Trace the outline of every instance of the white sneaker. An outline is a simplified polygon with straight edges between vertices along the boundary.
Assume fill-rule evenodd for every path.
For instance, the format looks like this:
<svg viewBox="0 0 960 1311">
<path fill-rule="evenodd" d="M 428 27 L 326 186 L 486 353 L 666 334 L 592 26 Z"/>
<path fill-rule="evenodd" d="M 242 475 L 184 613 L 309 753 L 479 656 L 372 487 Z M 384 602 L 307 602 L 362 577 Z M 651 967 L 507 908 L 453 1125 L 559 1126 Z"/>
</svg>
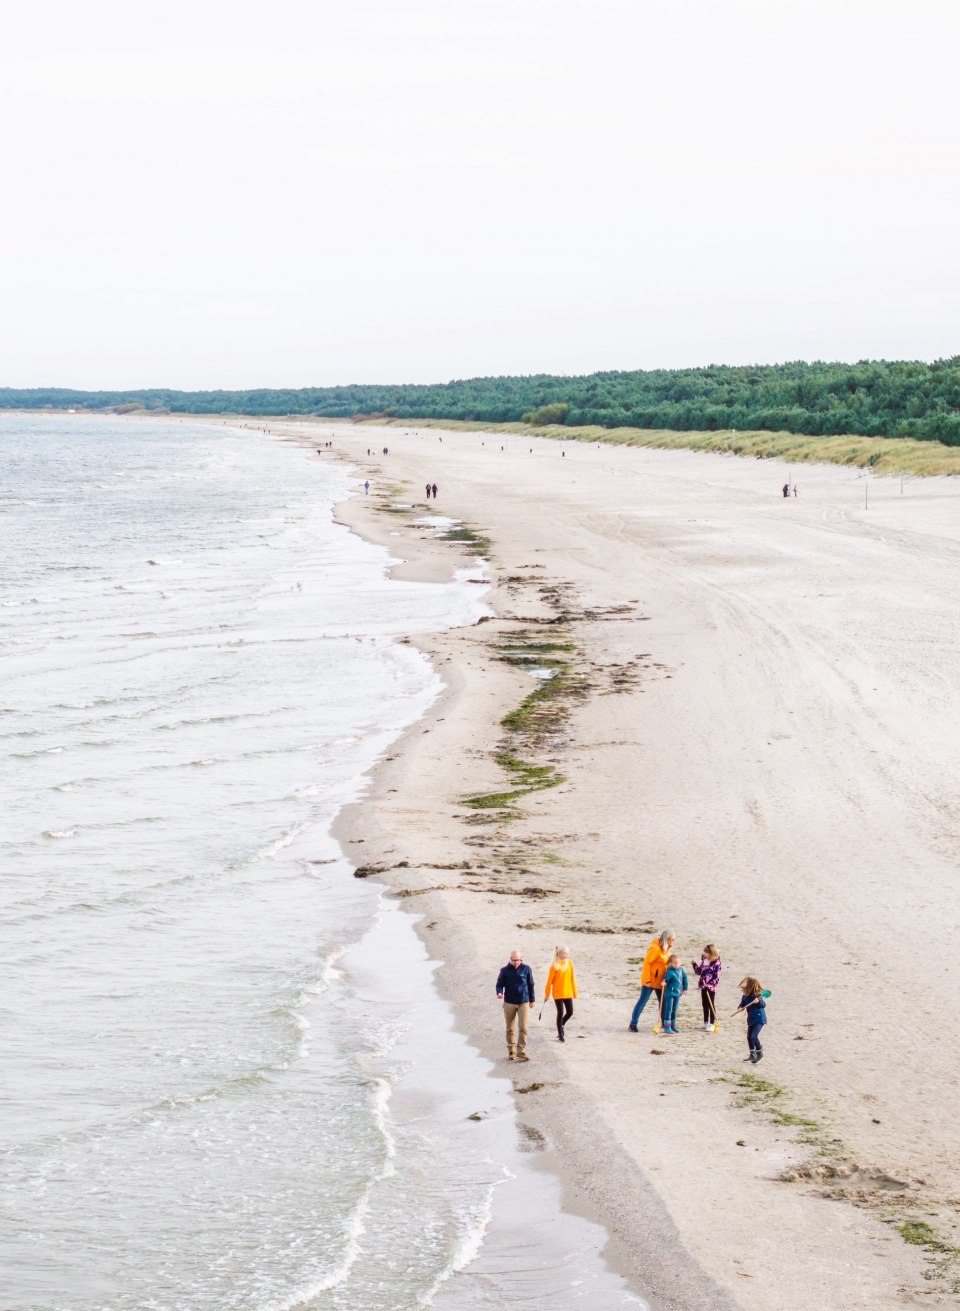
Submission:
<svg viewBox="0 0 960 1311">
<path fill-rule="evenodd" d="M 704 1022 L 703 1027 L 704 1031 L 708 1031 L 709 1032 L 713 1030 L 713 1022 Z"/>
</svg>

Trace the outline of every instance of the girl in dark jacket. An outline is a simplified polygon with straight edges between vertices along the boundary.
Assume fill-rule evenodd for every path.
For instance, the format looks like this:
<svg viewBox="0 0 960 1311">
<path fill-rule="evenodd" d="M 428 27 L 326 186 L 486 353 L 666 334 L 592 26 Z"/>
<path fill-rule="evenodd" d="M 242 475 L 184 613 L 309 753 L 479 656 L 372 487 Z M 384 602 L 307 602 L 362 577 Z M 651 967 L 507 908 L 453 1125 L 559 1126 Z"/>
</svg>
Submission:
<svg viewBox="0 0 960 1311">
<path fill-rule="evenodd" d="M 763 1057 L 763 1050 L 761 1042 L 762 1029 L 766 1025 L 765 1002 L 760 981 L 750 975 L 740 982 L 742 995 L 738 1013 L 745 1010 L 747 1018 L 747 1035 L 749 1054 L 745 1059 L 756 1065 Z"/>
</svg>

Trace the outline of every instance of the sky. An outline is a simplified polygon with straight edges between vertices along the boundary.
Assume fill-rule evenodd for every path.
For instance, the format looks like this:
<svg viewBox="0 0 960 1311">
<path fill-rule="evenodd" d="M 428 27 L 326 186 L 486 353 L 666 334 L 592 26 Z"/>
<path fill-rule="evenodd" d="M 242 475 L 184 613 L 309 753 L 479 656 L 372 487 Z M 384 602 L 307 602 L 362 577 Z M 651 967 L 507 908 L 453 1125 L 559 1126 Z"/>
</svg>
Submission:
<svg viewBox="0 0 960 1311">
<path fill-rule="evenodd" d="M 0 386 L 238 388 L 437 381 L 470 376 L 772 362 L 788 359 L 933 358 L 960 354 L 960 99 L 955 88 L 960 9 L 952 0 L 659 0 L 189 0 L 4 0 L 0 57 Z"/>
</svg>

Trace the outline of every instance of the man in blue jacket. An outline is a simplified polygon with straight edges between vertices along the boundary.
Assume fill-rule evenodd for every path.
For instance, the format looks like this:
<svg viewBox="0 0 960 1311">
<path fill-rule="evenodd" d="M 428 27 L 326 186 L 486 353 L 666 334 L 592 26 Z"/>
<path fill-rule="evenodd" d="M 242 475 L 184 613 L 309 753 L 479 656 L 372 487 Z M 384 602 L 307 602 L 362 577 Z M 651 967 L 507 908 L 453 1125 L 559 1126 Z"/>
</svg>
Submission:
<svg viewBox="0 0 960 1311">
<path fill-rule="evenodd" d="M 525 1050 L 530 1010 L 535 1001 L 535 986 L 531 968 L 523 963 L 521 953 L 516 949 L 511 952 L 509 963 L 499 971 L 496 986 L 497 997 L 503 1001 L 508 1059 L 529 1060 Z M 519 1026 L 519 1041 L 516 1035 Z"/>
</svg>

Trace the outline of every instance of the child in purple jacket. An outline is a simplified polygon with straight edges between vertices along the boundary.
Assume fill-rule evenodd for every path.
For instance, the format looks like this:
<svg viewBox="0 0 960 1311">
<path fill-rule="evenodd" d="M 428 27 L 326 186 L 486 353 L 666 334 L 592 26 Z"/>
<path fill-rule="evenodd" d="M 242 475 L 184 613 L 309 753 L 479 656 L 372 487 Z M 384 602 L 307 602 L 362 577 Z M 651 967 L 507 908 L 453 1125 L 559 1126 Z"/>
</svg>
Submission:
<svg viewBox="0 0 960 1311">
<path fill-rule="evenodd" d="M 699 980 L 699 985 L 703 1014 L 703 1027 L 705 1031 L 715 1031 L 717 1026 L 716 993 L 722 968 L 722 963 L 717 948 L 712 944 L 706 944 L 699 963 L 691 961 L 692 967 Z"/>
</svg>

